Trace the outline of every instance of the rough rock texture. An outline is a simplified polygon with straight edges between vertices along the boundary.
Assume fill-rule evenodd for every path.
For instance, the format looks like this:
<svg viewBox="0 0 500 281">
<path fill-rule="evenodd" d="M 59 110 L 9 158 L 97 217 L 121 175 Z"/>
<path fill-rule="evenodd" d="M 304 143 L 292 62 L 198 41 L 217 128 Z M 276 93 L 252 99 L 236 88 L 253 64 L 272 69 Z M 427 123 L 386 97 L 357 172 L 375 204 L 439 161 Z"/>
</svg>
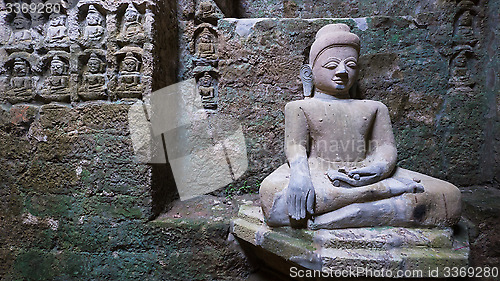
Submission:
<svg viewBox="0 0 500 281">
<path fill-rule="evenodd" d="M 471 266 L 488 266 L 493 267 L 500 265 L 500 228 L 499 219 L 500 209 L 498 205 L 498 200 L 500 200 L 500 192 L 496 187 L 490 186 L 474 186 L 462 188 L 463 203 L 464 217 L 468 219 L 471 223 L 470 229 L 471 255 Z"/>
</svg>

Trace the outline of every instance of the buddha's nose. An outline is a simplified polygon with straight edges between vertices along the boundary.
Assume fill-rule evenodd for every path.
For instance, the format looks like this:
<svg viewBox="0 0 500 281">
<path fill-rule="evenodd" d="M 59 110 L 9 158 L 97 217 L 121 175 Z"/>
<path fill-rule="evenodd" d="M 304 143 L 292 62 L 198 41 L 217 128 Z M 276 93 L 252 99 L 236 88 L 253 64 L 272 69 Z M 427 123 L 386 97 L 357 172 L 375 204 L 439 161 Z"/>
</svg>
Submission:
<svg viewBox="0 0 500 281">
<path fill-rule="evenodd" d="M 336 70 L 335 75 L 339 77 L 344 78 L 348 76 L 348 74 L 344 63 L 343 62 L 339 64 Z"/>
</svg>

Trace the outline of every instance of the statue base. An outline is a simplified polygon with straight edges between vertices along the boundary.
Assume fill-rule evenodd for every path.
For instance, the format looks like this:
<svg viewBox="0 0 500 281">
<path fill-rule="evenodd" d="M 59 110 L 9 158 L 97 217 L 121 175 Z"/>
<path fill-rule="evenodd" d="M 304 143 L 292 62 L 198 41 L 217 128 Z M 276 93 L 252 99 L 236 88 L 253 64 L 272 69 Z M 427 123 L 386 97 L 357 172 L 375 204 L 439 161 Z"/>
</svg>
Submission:
<svg viewBox="0 0 500 281">
<path fill-rule="evenodd" d="M 231 226 L 232 233 L 240 242 L 245 241 L 250 251 L 261 260 L 266 261 L 267 265 L 290 277 L 307 277 L 312 274 L 316 277 L 407 277 L 419 278 L 451 276 L 453 267 L 459 268 L 468 266 L 469 249 L 467 228 L 462 221 L 455 228 L 421 228 L 387 227 L 355 228 L 331 230 L 322 230 L 294 229 L 290 227 L 283 227 L 273 228 L 265 225 L 261 208 L 257 206 L 244 205 L 240 207 L 238 217 L 233 220 Z"/>
</svg>

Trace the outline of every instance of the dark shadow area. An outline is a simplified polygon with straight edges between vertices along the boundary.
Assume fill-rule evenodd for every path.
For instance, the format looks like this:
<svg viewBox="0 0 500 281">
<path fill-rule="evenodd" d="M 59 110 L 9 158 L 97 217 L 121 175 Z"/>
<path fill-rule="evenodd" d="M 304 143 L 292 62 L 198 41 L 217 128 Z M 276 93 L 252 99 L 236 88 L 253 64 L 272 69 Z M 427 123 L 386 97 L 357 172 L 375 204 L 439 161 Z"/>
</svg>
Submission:
<svg viewBox="0 0 500 281">
<path fill-rule="evenodd" d="M 152 83 L 152 90 L 155 91 L 173 84 L 177 82 L 177 76 L 179 57 L 179 30 L 177 12 L 177 1 L 164 1 L 153 7 L 156 18 L 153 28 L 154 32 L 154 69 Z M 167 159 L 167 163 L 157 164 L 151 164 L 152 172 L 151 188 L 152 198 L 152 215 L 151 220 L 155 218 L 162 213 L 168 210 L 171 203 L 179 197 L 171 168 Z M 168 159 L 164 145 L 165 158 Z"/>
</svg>

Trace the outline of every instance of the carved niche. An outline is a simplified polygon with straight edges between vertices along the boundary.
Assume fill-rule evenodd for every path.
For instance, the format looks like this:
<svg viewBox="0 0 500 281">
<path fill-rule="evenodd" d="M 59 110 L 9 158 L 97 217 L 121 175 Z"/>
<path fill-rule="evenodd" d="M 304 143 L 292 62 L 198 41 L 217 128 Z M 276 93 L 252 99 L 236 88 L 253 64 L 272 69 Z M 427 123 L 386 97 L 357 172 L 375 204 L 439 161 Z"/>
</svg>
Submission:
<svg viewBox="0 0 500 281">
<path fill-rule="evenodd" d="M 195 43 L 196 52 L 195 53 L 197 57 L 205 59 L 212 60 L 217 59 L 216 40 L 216 36 L 213 31 L 210 30 L 209 27 L 202 27 L 201 32 L 197 36 Z"/>
<path fill-rule="evenodd" d="M 59 55 L 55 55 L 51 57 L 49 55 L 49 61 L 44 63 L 48 68 L 44 78 L 40 92 L 40 96 L 44 99 L 45 102 L 59 101 L 60 102 L 70 102 L 70 88 L 69 62 L 68 55 L 64 56 Z"/>
<path fill-rule="evenodd" d="M 88 6 L 88 10 L 84 21 L 82 35 L 80 39 L 80 44 L 88 48 L 101 48 L 103 44 L 105 37 L 105 18 L 99 11 L 96 6 L 92 4 Z"/>
<path fill-rule="evenodd" d="M 34 82 L 34 78 L 32 78 L 32 71 L 31 64 L 29 60 L 29 53 L 16 53 L 12 54 L 6 64 L 9 73 L 8 76 L 8 85 L 6 93 L 6 99 L 11 103 L 28 102 L 34 100 L 35 92 L 33 88 Z"/>
<path fill-rule="evenodd" d="M 206 109 L 217 109 L 217 102 L 216 97 L 217 99 L 216 86 L 216 80 L 210 72 L 206 71 L 198 75 L 197 82 L 199 94 L 200 94 L 203 106 Z"/>
<path fill-rule="evenodd" d="M 20 12 L 15 15 L 12 21 L 12 31 L 6 46 L 4 47 L 11 51 L 27 51 L 31 49 L 32 43 L 32 36 L 30 31 L 30 27 L 31 23 L 29 16 Z"/>
<path fill-rule="evenodd" d="M 70 41 L 68 35 L 68 31 L 66 26 L 67 15 L 58 13 L 54 13 L 49 16 L 49 22 L 46 31 L 45 43 L 45 47 L 53 49 L 61 48 L 65 48 L 69 47 Z"/>
<path fill-rule="evenodd" d="M 81 57 L 82 65 L 81 69 L 82 73 L 80 79 L 80 84 L 78 90 L 78 96 L 83 100 L 90 100 L 105 99 L 107 98 L 106 87 L 106 63 L 104 58 L 102 55 L 98 55 L 97 51 L 92 51 L 89 55 L 85 55 Z"/>
<path fill-rule="evenodd" d="M 142 53 L 139 48 L 130 47 L 126 47 L 116 53 L 119 69 L 118 73 L 115 78 L 113 87 L 115 95 L 119 98 L 142 98 L 143 86 L 141 83 L 141 79 Z"/>
<path fill-rule="evenodd" d="M 140 44 L 144 43 L 145 39 L 145 34 L 143 26 L 143 16 L 136 8 L 133 3 L 129 3 L 123 15 L 120 31 L 119 35 L 117 37 L 117 41 L 123 44 Z"/>
<path fill-rule="evenodd" d="M 217 24 L 217 20 L 223 18 L 223 14 L 222 13 L 215 3 L 211 0 L 202 0 L 197 3 L 195 16 L 198 21 L 205 22 L 209 22 L 215 25 Z"/>
</svg>

